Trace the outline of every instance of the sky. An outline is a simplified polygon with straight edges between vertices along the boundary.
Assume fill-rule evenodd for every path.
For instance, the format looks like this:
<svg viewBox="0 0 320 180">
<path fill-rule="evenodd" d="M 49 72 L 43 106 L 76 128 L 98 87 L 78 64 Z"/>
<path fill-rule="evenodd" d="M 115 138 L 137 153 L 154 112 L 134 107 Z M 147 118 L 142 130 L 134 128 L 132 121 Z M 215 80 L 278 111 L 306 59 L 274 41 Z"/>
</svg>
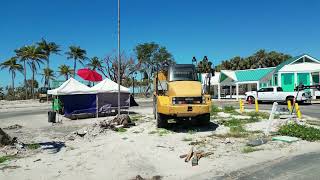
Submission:
<svg viewBox="0 0 320 180">
<path fill-rule="evenodd" d="M 202 59 L 205 55 L 216 65 L 222 61 L 237 56 L 248 56 L 260 49 L 274 50 L 293 55 L 307 53 L 320 59 L 320 25 L 319 21 L 320 13 L 320 0 L 314 0 L 237 0 L 121 0 L 121 50 L 134 57 L 134 48 L 137 44 L 147 42 L 156 42 L 165 47 L 171 52 L 178 63 L 190 63 L 193 56 Z M 61 55 L 54 55 L 49 58 L 52 69 L 56 70 L 59 65 L 63 64 L 72 65 L 73 61 L 67 59 L 64 54 L 70 45 L 78 45 L 87 50 L 88 57 L 98 56 L 102 58 L 109 54 L 116 52 L 117 44 L 117 0 L 11 0 L 1 0 L 0 5 L 0 63 L 15 55 L 14 50 L 25 45 L 30 45 L 44 38 L 49 41 L 53 41 L 60 45 L 62 50 Z M 0 75 L 0 86 L 6 86 L 12 82 L 7 70 L 1 70 Z M 23 79 L 22 73 L 17 73 L 16 84 L 21 83 Z M 37 76 L 38 83 L 43 84 L 42 78 Z M 31 71 L 26 75 L 31 79 Z"/>
</svg>

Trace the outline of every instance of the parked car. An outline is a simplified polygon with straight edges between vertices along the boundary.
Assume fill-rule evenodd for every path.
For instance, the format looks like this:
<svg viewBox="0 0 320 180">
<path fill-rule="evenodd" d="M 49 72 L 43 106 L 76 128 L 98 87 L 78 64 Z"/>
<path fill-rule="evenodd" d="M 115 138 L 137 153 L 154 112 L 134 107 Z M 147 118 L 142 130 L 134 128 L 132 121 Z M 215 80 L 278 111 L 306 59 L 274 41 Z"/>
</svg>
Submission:
<svg viewBox="0 0 320 180">
<path fill-rule="evenodd" d="M 45 87 L 41 87 L 41 89 L 40 87 L 38 91 L 39 95 L 39 102 L 42 103 L 48 100 L 51 101 L 52 99 L 52 95 L 48 95 L 47 92 L 49 90 L 51 90 L 51 88 Z"/>
<path fill-rule="evenodd" d="M 296 101 L 302 103 L 311 103 L 311 97 L 312 97 L 310 92 L 300 91 L 299 90 L 299 94 L 297 91 L 291 92 L 284 92 L 282 88 L 280 87 L 264 87 L 266 88 L 262 88 L 257 91 L 250 91 L 245 93 L 245 99 L 248 100 L 250 99 L 253 100 L 257 99 L 258 101 L 271 102 L 287 102 L 289 99 L 292 103 L 295 98 L 297 95 Z"/>
</svg>

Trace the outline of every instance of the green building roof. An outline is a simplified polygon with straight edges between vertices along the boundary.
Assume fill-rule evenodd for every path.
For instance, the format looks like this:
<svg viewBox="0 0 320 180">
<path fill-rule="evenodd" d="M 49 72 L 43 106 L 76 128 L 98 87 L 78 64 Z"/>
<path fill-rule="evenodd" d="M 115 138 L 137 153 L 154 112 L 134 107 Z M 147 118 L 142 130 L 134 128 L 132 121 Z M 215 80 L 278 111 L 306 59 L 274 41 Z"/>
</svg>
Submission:
<svg viewBox="0 0 320 180">
<path fill-rule="evenodd" d="M 235 74 L 237 78 L 238 83 L 239 82 L 250 81 L 258 81 L 269 74 L 270 73 L 276 68 L 274 67 L 271 67 L 267 68 L 261 68 L 255 69 L 243 70 L 239 70 L 235 71 Z"/>
<path fill-rule="evenodd" d="M 317 59 L 307 54 L 301 54 L 301 55 L 293 57 L 283 62 L 277 66 L 276 67 L 275 72 L 278 72 L 283 66 L 288 65 L 299 59 L 304 56 L 308 56 L 319 62 Z"/>
</svg>

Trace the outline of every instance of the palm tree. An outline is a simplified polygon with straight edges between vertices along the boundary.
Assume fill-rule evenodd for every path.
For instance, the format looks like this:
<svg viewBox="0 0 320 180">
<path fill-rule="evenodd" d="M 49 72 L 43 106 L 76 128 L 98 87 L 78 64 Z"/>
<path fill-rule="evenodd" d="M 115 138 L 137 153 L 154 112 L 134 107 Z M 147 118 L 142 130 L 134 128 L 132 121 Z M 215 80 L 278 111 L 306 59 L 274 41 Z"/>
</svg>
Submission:
<svg viewBox="0 0 320 180">
<path fill-rule="evenodd" d="M 96 57 L 94 57 L 90 59 L 88 64 L 86 65 L 89 67 L 93 70 L 96 70 L 98 67 L 98 69 L 103 66 L 102 65 L 103 62 L 99 60 L 99 58 L 95 56 Z"/>
<path fill-rule="evenodd" d="M 88 64 L 86 65 L 93 70 L 99 69 L 98 70 L 106 77 L 107 77 L 103 70 L 103 61 L 99 59 L 99 58 L 95 56 L 96 57 L 91 58 Z"/>
<path fill-rule="evenodd" d="M 26 62 L 28 59 L 26 54 L 27 48 L 25 45 L 24 47 L 22 47 L 18 49 L 15 50 L 16 56 L 18 58 L 23 62 L 23 68 L 24 72 L 23 73 L 24 77 L 25 93 L 25 99 L 27 99 L 28 95 L 27 89 L 28 89 L 27 84 L 27 80 L 26 76 L 27 76 L 26 68 L 27 70 L 26 66 Z"/>
<path fill-rule="evenodd" d="M 26 46 L 24 47 L 24 51 L 23 53 L 28 61 L 29 66 L 32 71 L 32 77 L 31 90 L 33 99 L 35 98 L 34 95 L 34 86 L 35 74 L 37 70 L 37 67 L 40 67 L 40 63 L 41 64 L 44 62 L 41 60 L 46 59 L 47 59 L 47 57 L 43 52 L 40 47 L 34 46 L 36 45 L 32 45 L 30 46 Z"/>
<path fill-rule="evenodd" d="M 49 58 L 51 54 L 59 54 L 60 50 L 61 52 L 59 45 L 55 44 L 57 43 L 52 42 L 48 42 L 44 39 L 41 40 L 41 41 L 36 44 L 39 46 L 39 47 L 43 52 L 46 56 L 47 65 L 47 69 L 50 69 L 49 62 Z M 49 85 L 50 83 L 50 79 L 45 79 L 45 85 L 44 85 L 45 87 Z"/>
<path fill-rule="evenodd" d="M 48 81 L 50 80 L 54 80 L 55 76 L 54 72 L 53 70 L 49 68 L 45 68 L 44 70 L 43 68 L 43 71 L 41 75 L 42 75 L 45 80 L 44 88 L 45 86 L 46 88 L 46 85 L 48 85 L 49 88 L 50 86 L 50 84 Z M 47 84 L 45 83 L 49 83 L 49 84 Z"/>
<path fill-rule="evenodd" d="M 69 74 L 70 76 L 73 72 L 73 70 L 69 68 L 71 67 L 66 65 L 62 64 L 64 65 L 61 65 L 57 68 L 59 68 L 59 71 L 58 71 L 60 75 L 61 77 L 61 75 L 65 76 L 65 79 L 68 80 L 69 78 Z"/>
<path fill-rule="evenodd" d="M 18 71 L 22 72 L 23 68 L 22 65 L 17 63 L 17 58 L 15 57 L 13 57 L 4 62 L 0 64 L 1 69 L 8 69 L 11 74 L 12 78 L 12 82 L 13 96 L 15 97 L 14 80 L 15 80 L 16 72 L 17 71 Z"/>
<path fill-rule="evenodd" d="M 68 59 L 74 59 L 74 68 L 73 77 L 75 77 L 76 69 L 76 65 L 78 60 L 82 65 L 84 60 L 85 61 L 87 59 L 86 54 L 86 50 L 80 48 L 80 46 L 70 46 L 69 49 L 69 51 L 64 54 L 66 54 Z"/>
</svg>

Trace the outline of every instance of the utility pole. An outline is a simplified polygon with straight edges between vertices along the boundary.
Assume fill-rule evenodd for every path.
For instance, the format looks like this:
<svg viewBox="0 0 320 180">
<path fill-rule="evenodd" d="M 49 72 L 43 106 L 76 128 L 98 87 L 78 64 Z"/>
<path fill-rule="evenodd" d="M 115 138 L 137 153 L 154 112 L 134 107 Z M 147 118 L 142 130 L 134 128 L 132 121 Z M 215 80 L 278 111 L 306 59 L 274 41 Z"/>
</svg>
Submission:
<svg viewBox="0 0 320 180">
<path fill-rule="evenodd" d="M 120 70 L 121 61 L 120 58 L 120 0 L 118 0 L 118 23 L 117 21 L 118 25 L 118 50 L 117 48 L 118 52 L 118 71 L 117 76 L 118 76 L 117 80 L 118 86 L 118 117 L 119 117 L 121 112 L 120 103 L 120 77 L 121 79 Z"/>
</svg>

